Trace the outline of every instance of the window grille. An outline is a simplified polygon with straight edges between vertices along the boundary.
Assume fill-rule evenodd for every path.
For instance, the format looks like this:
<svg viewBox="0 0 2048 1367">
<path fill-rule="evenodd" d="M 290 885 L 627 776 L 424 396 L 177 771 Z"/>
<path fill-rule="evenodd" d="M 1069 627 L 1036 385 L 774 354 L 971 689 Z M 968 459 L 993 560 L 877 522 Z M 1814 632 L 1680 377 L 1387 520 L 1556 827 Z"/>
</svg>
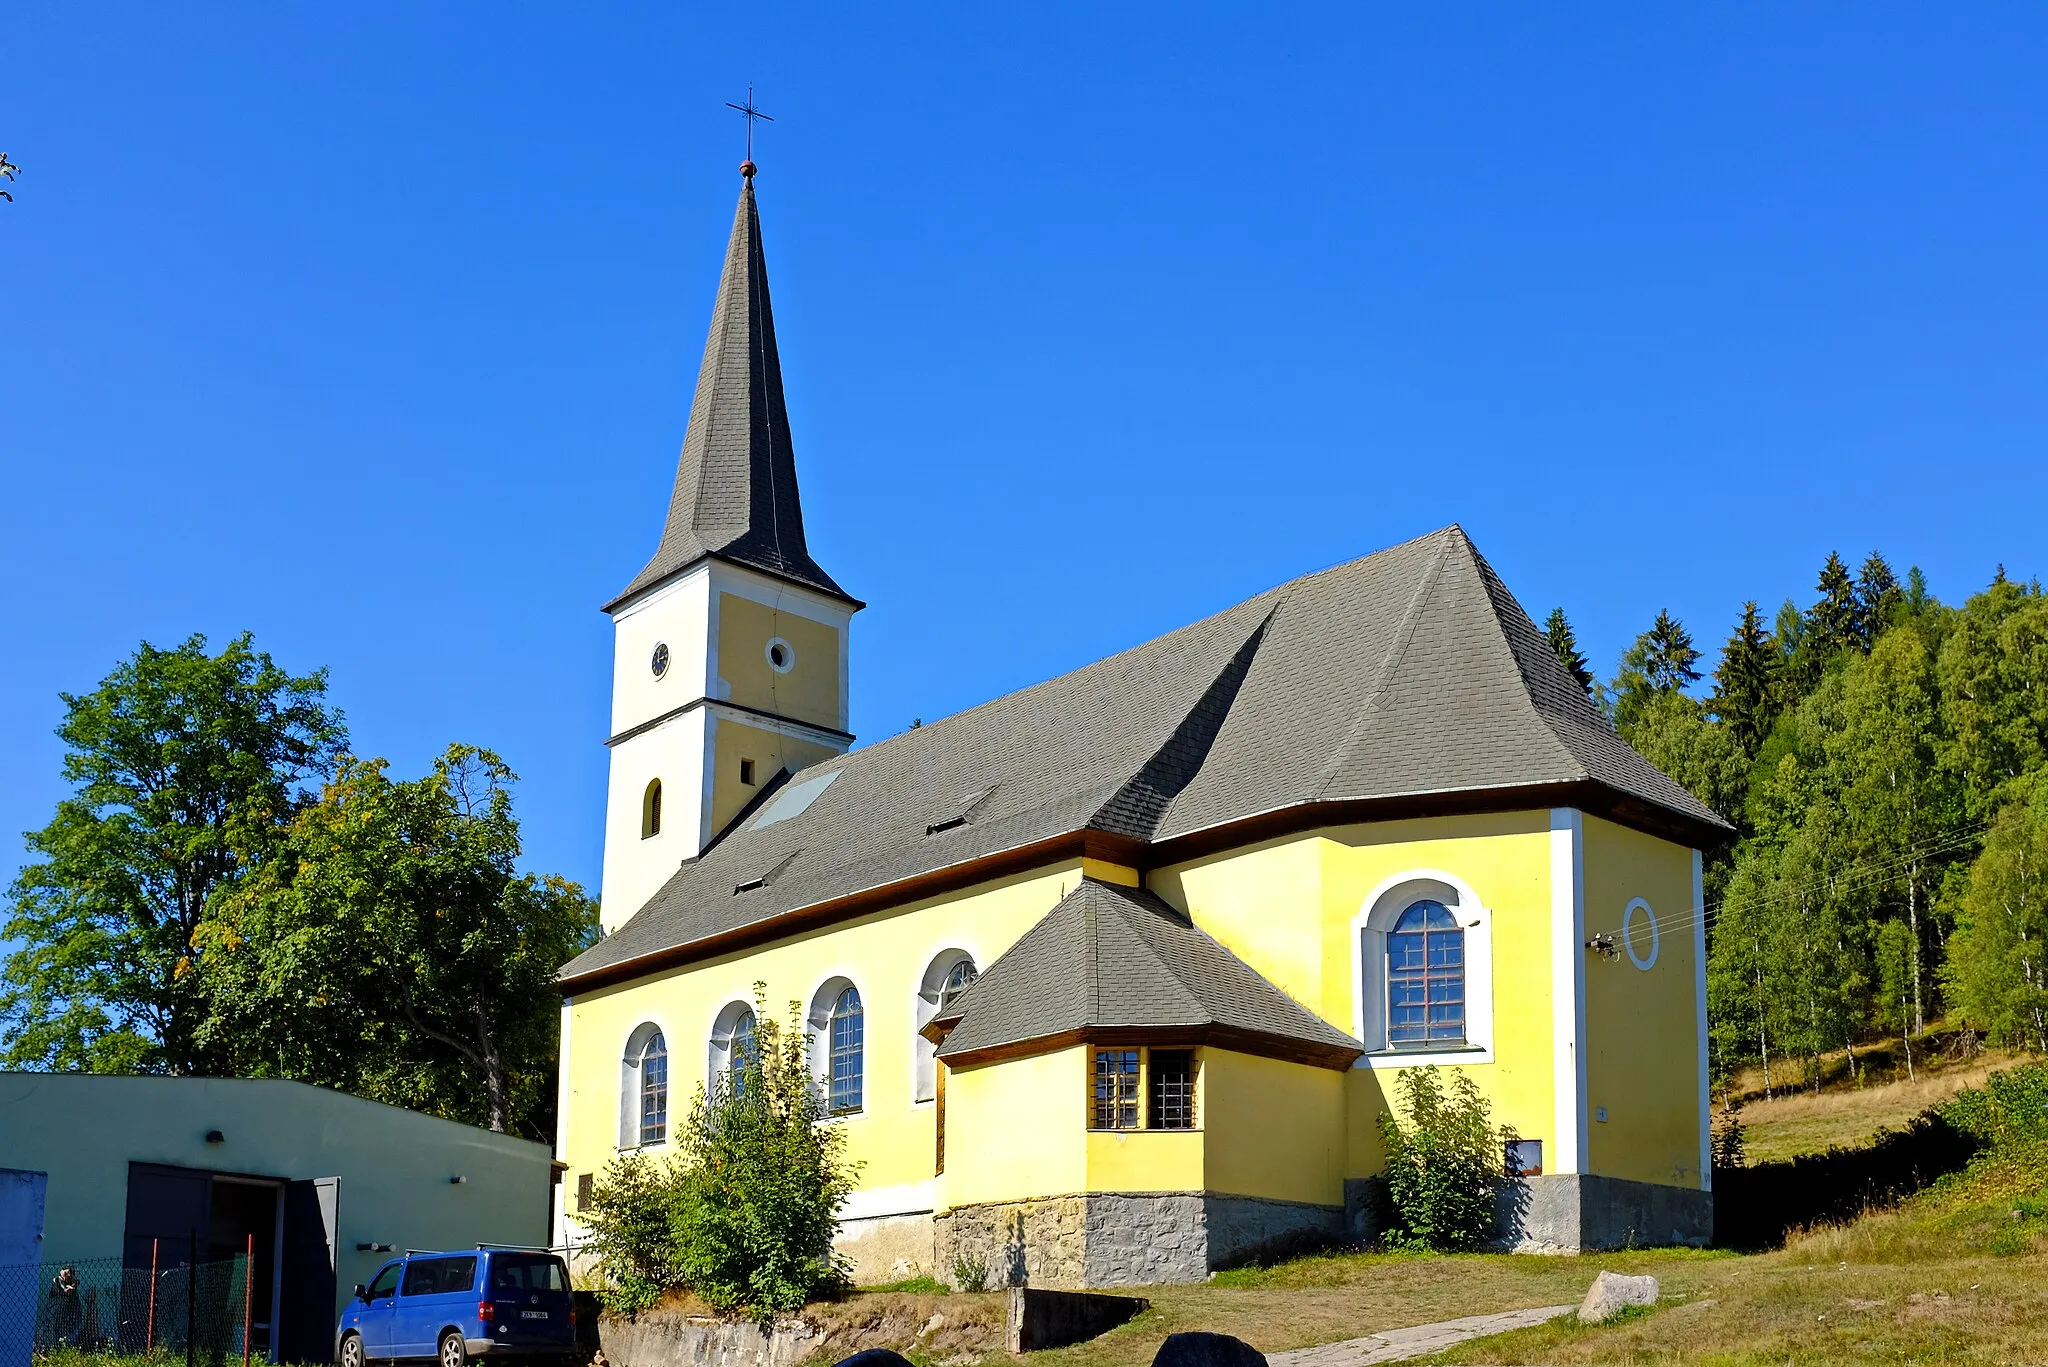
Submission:
<svg viewBox="0 0 2048 1367">
<path fill-rule="evenodd" d="M 579 1211 L 592 1208 L 594 1200 L 594 1174 L 584 1173 L 578 1175 L 576 1190 L 577 1196 L 577 1207 Z"/>
<path fill-rule="evenodd" d="M 829 1028 L 829 1109 L 835 1115 L 861 1110 L 863 1098 L 864 1046 L 864 1013 L 858 990 L 850 986 L 840 994 L 833 1007 Z"/>
<path fill-rule="evenodd" d="M 1152 1049 L 1149 1054 L 1148 1129 L 1191 1129 L 1195 1127 L 1195 1067 L 1193 1051 Z"/>
<path fill-rule="evenodd" d="M 958 995 L 978 978 L 978 971 L 972 959 L 962 959 L 953 965 L 948 972 L 941 989 L 938 1007 L 939 1013 L 943 1013 Z"/>
<path fill-rule="evenodd" d="M 1408 906 L 1387 936 L 1388 1040 L 1396 1048 L 1465 1042 L 1466 1035 L 1464 984 L 1464 931 L 1443 904 L 1425 899 Z"/>
<path fill-rule="evenodd" d="M 657 1031 L 648 1041 L 641 1055 L 640 1066 L 641 1116 L 639 1128 L 639 1144 L 657 1144 L 665 1139 L 668 1095 L 667 1074 L 667 1056 L 663 1036 Z"/>
<path fill-rule="evenodd" d="M 1139 1051 L 1135 1049 L 1098 1049 L 1094 1051 L 1091 1128 L 1117 1130 L 1138 1128 Z"/>
</svg>

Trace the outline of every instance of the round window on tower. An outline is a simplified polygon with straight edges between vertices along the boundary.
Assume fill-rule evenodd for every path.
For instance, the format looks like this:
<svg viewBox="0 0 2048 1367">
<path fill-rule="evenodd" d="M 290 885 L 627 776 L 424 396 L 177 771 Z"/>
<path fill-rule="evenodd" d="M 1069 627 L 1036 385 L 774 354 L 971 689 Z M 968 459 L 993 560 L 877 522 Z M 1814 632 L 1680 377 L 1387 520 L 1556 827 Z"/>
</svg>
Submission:
<svg viewBox="0 0 2048 1367">
<path fill-rule="evenodd" d="M 653 675 L 658 679 L 664 677 L 669 668 L 670 660 L 670 651 L 666 643 L 657 643 L 652 653 L 651 664 Z"/>
<path fill-rule="evenodd" d="M 795 649 L 784 639 L 778 637 L 770 640 L 766 649 L 767 661 L 777 673 L 788 673 L 793 666 L 795 661 Z"/>
</svg>

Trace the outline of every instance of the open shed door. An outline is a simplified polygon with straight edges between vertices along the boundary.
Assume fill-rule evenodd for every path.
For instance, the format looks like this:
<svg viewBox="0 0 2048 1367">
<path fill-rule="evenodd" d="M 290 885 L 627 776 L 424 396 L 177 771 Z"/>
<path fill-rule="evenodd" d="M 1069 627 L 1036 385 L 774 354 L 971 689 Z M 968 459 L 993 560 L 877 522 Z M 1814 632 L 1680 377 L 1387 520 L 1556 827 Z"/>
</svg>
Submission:
<svg viewBox="0 0 2048 1367">
<path fill-rule="evenodd" d="M 283 1362 L 326 1363 L 331 1360 L 337 1311 L 338 1225 L 338 1176 L 289 1182 L 284 1191 L 282 1266 L 279 1299 L 278 1359 Z"/>
</svg>

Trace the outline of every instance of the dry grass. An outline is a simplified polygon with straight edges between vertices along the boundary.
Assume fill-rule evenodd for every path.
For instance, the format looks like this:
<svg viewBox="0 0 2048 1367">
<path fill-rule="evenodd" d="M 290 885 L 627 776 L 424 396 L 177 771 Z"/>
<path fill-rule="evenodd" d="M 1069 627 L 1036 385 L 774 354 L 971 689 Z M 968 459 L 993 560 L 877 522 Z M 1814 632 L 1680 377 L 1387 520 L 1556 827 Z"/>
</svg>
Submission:
<svg viewBox="0 0 2048 1367">
<path fill-rule="evenodd" d="M 1268 1354 L 1362 1336 L 1382 1330 L 1495 1311 L 1577 1302 L 1599 1269 L 1656 1274 L 1668 1286 L 1685 1292 L 1712 1276 L 1712 1268 L 1741 1261 L 1736 1255 L 1688 1250 L 1665 1250 L 1572 1258 L 1496 1255 L 1353 1254 L 1300 1259 L 1272 1269 L 1223 1273 L 1203 1285 L 1147 1288 L 1137 1293 L 1152 1299 L 1152 1309 L 1132 1322 L 1084 1345 L 1033 1354 L 1030 1361 L 1052 1367 L 1145 1367 L 1168 1333 L 1200 1329 L 1233 1334 Z"/>
<path fill-rule="evenodd" d="M 1899 1127 L 1923 1111 L 1949 1099 L 1966 1088 L 1980 1086 L 1991 1073 L 2024 1060 L 2018 1055 L 1985 1051 L 1970 1061 L 1921 1071 L 1917 1081 L 1904 1080 L 1856 1088 L 1837 1084 L 1815 1093 L 1807 1091 L 1780 1094 L 1769 1100 L 1751 1100 L 1740 1108 L 1747 1159 L 1752 1163 L 1782 1160 L 1837 1145 L 1847 1147 L 1865 1143 L 1884 1127 Z"/>
</svg>

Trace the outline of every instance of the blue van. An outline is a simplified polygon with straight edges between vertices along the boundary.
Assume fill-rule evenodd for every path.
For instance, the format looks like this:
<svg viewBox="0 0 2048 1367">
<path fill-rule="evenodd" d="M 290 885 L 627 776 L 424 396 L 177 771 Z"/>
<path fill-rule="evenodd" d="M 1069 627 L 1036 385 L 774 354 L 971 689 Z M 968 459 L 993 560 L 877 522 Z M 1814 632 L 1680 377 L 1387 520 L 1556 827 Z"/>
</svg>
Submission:
<svg viewBox="0 0 2048 1367">
<path fill-rule="evenodd" d="M 358 1284 L 336 1327 L 335 1360 L 339 1367 L 364 1367 L 367 1363 L 430 1359 L 442 1367 L 463 1367 L 474 1357 L 566 1360 L 577 1352 L 575 1317 L 568 1272 L 561 1258 L 543 1250 L 479 1247 L 473 1251 L 439 1253 L 411 1252 L 382 1266 L 367 1285 Z"/>
</svg>

